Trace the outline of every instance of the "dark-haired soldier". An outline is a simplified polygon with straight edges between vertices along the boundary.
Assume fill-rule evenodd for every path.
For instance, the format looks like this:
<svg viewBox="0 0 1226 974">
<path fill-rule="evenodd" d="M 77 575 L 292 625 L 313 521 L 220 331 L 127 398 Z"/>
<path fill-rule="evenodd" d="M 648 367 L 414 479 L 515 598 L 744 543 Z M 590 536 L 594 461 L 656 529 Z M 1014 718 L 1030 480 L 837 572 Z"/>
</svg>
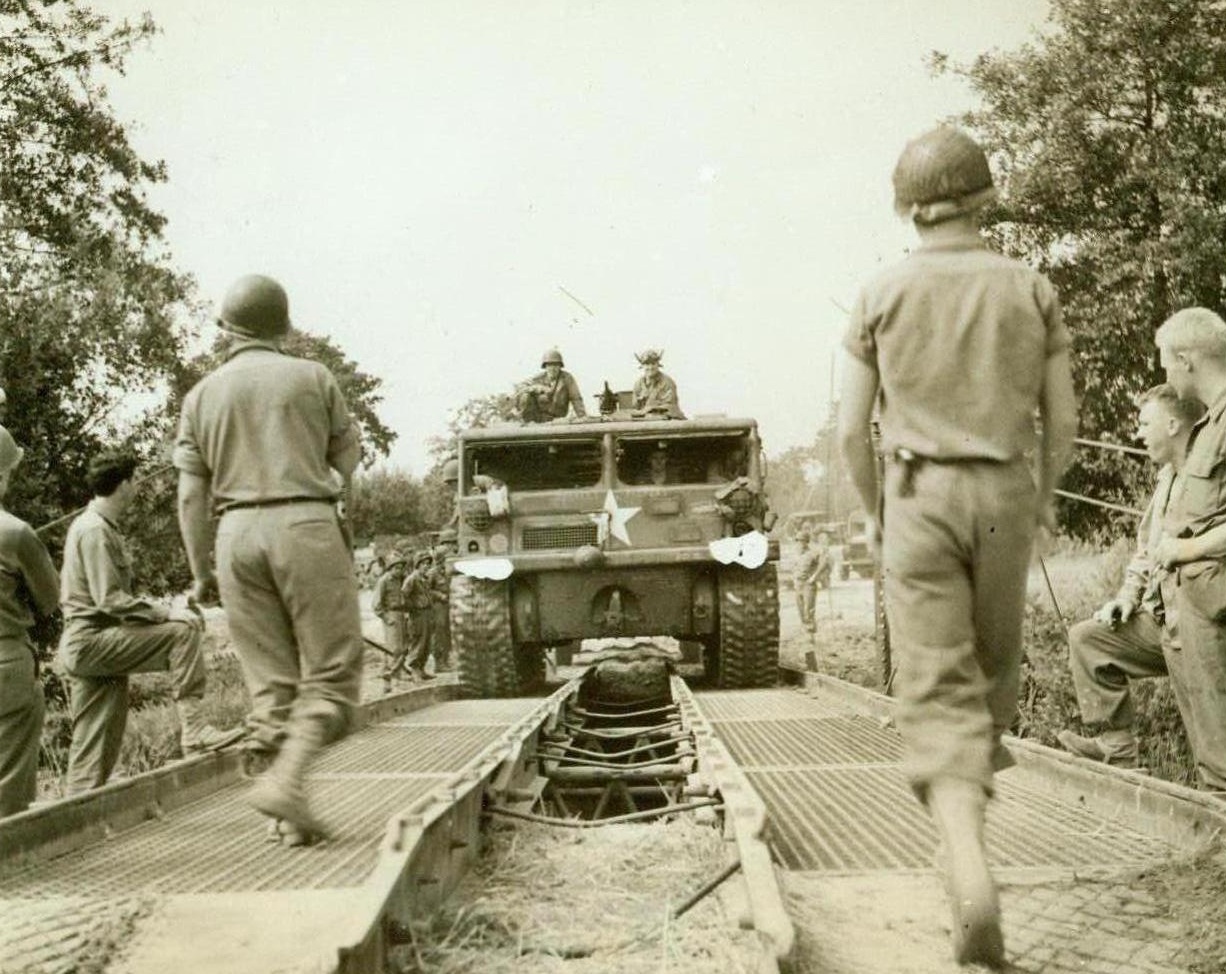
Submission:
<svg viewBox="0 0 1226 974">
<path fill-rule="evenodd" d="M 70 525 L 65 543 L 60 598 L 65 624 L 59 647 L 59 660 L 69 679 L 72 726 L 67 788 L 70 794 L 102 786 L 115 766 L 126 727 L 129 673 L 170 671 L 181 727 L 181 745 L 185 754 L 218 749 L 243 737 L 243 729 L 219 730 L 206 723 L 199 707 L 207 684 L 202 649 L 203 619 L 187 609 L 170 608 L 136 597 L 127 545 L 118 525 L 137 492 L 133 477 L 138 462 L 132 454 L 114 452 L 97 455 L 88 467 L 87 484 L 94 496 L 86 509 Z"/>
<path fill-rule="evenodd" d="M 23 811 L 35 799 L 38 758 L 44 714 L 43 692 L 37 678 L 37 666 L 29 632 L 36 616 L 47 618 L 57 609 L 59 581 L 51 558 L 32 528 L 2 507 L 12 474 L 24 455 L 5 427 L 0 426 L 0 817 Z"/>
<path fill-rule="evenodd" d="M 184 400 L 174 454 L 179 476 L 179 522 L 200 602 L 210 602 L 221 596 L 252 699 L 253 767 L 273 759 L 248 796 L 258 810 L 277 820 L 288 844 L 308 843 L 325 831 L 310 809 L 305 788 L 307 769 L 321 748 L 347 734 L 359 699 L 363 647 L 356 578 L 337 514 L 337 474 L 347 483 L 360 457 L 359 435 L 335 378 L 323 364 L 282 354 L 281 342 L 291 328 L 287 294 L 279 283 L 263 275 L 248 275 L 235 282 L 225 296 L 217 322 L 227 339 L 224 362 L 192 389 Z M 216 574 L 211 561 L 210 503 L 220 516 L 216 540 Z"/>
</svg>

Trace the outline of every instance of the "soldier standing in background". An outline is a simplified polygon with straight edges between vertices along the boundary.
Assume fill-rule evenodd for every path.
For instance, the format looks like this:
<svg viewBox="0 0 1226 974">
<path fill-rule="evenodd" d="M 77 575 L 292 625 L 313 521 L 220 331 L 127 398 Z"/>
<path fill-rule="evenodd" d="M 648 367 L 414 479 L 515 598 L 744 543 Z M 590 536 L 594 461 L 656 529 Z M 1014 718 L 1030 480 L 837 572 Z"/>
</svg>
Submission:
<svg viewBox="0 0 1226 974">
<path fill-rule="evenodd" d="M 350 555 L 337 519 L 334 471 L 347 484 L 360 458 L 359 433 L 335 379 L 322 364 L 282 354 L 280 343 L 290 328 L 287 294 L 277 282 L 260 274 L 240 278 L 226 294 L 217 323 L 228 340 L 224 362 L 189 391 L 183 405 L 173 459 L 179 471 L 179 522 L 195 582 L 194 595 L 202 604 L 216 602 L 219 591 L 252 698 L 253 768 L 276 756 L 248 796 L 253 806 L 276 821 L 288 844 L 310 843 L 325 832 L 309 805 L 305 787 L 308 768 L 320 749 L 348 733 L 359 701 L 363 647 L 357 586 Z M 216 541 L 216 575 L 211 562 L 210 498 L 220 516 Z"/>
<path fill-rule="evenodd" d="M 858 493 L 869 515 L 869 537 L 881 543 L 886 609 L 898 664 L 896 720 L 904 742 L 904 772 L 936 823 L 952 916 L 955 958 L 961 963 L 1006 964 L 998 898 L 983 844 L 984 816 L 995 772 L 1013 763 L 999 739 L 1015 719 L 1027 572 L 1037 523 L 1054 526 L 1053 492 L 1071 451 L 1076 422 L 1066 331 L 1056 293 L 1047 279 L 1020 262 L 990 252 L 978 228 L 977 212 L 996 195 L 987 159 L 973 139 L 954 127 L 939 127 L 908 143 L 893 173 L 896 210 L 912 220 L 922 246 L 872 280 L 856 301 L 844 340 L 846 366 L 838 433 Z M 880 485 L 872 437 L 872 417 L 878 406 L 886 468 Z M 1037 489 L 1026 455 L 1036 444 L 1035 411 L 1041 416 Z"/>
<path fill-rule="evenodd" d="M 410 619 L 411 643 L 408 652 L 412 659 L 408 670 L 419 682 L 434 678 L 425 669 L 429 658 L 433 625 L 433 611 L 434 599 L 430 580 L 432 559 L 429 551 L 420 551 L 413 558 L 413 570 L 404 581 L 402 590 Z"/>
<path fill-rule="evenodd" d="M 6 428 L 0 425 L 0 817 L 24 811 L 36 797 L 38 757 L 44 718 L 44 701 L 34 646 L 28 633 L 37 618 L 48 619 L 58 610 L 59 580 L 49 554 L 31 527 L 2 507 L 14 472 L 24 454 Z"/>
<path fill-rule="evenodd" d="M 169 608 L 134 596 L 131 562 L 119 523 L 135 497 L 136 456 L 122 452 L 101 454 L 91 461 L 85 478 L 93 496 L 86 510 L 71 522 L 65 543 L 61 587 L 61 605 L 65 622 L 58 653 L 70 688 L 72 731 L 67 777 L 69 795 L 103 786 L 109 778 L 118 757 L 128 713 L 128 674 L 170 671 L 181 728 L 181 747 L 185 754 L 214 750 L 235 742 L 245 734 L 241 727 L 223 732 L 205 723 L 200 707 L 207 681 L 202 649 L 203 617 L 187 609 Z"/>
<path fill-rule="evenodd" d="M 546 422 L 552 419 L 566 417 L 572 407 L 576 416 L 583 417 L 586 413 L 579 387 L 573 375 L 565 370 L 562 355 L 558 349 L 552 347 L 543 354 L 541 364 L 543 371 L 527 380 L 517 394 L 517 404 L 522 418 L 527 422 Z"/>
<path fill-rule="evenodd" d="M 1175 606 L 1180 652 L 1166 654 L 1174 689 L 1196 763 L 1199 786 L 1226 799 L 1226 321 L 1206 308 L 1186 308 L 1167 318 L 1154 336 L 1167 379 L 1181 397 L 1195 399 L 1207 406 L 1207 412 L 1194 424 L 1185 461 L 1172 493 L 1155 560 L 1169 571 L 1162 583 L 1163 602 Z"/>
<path fill-rule="evenodd" d="M 669 418 L 685 419 L 679 406 L 677 386 L 673 379 L 660 370 L 663 351 L 658 349 L 648 349 L 641 353 L 636 353 L 636 358 L 642 368 L 643 374 L 635 383 L 633 389 L 634 409 L 647 413 L 657 413 Z"/>
<path fill-rule="evenodd" d="M 383 624 L 384 647 L 388 654 L 385 658 L 382 676 L 384 693 L 391 693 L 393 677 L 403 665 L 408 644 L 404 594 L 402 588 L 405 577 L 405 559 L 398 554 L 393 556 L 386 569 L 379 577 L 373 590 L 371 606 L 373 611 Z"/>
<path fill-rule="evenodd" d="M 809 633 L 815 633 L 815 594 L 811 579 L 817 563 L 817 553 L 810 548 L 810 536 L 806 531 L 798 536 L 800 548 L 793 574 L 793 585 L 798 613 L 802 624 Z"/>
<path fill-rule="evenodd" d="M 451 573 L 446 562 L 447 548 L 440 544 L 433 549 L 430 581 L 433 600 L 432 613 L 432 652 L 435 662 L 435 673 L 452 670 L 451 655 L 450 622 L 449 612 Z"/>
<path fill-rule="evenodd" d="M 1102 726 L 1097 736 L 1083 736 L 1066 729 L 1056 735 L 1063 748 L 1082 757 L 1124 767 L 1138 767 L 1139 747 L 1133 729 L 1135 711 L 1130 691 L 1130 680 L 1171 674 L 1174 694 L 1181 711 L 1189 698 L 1189 690 L 1180 686 L 1179 641 L 1174 605 L 1165 605 L 1160 585 L 1164 573 L 1154 560 L 1164 532 L 1164 522 L 1177 476 L 1184 465 L 1190 433 L 1205 407 L 1194 399 L 1180 398 L 1173 385 L 1165 384 L 1149 389 L 1141 399 L 1137 436 L 1143 441 L 1151 460 L 1159 465 L 1155 488 L 1138 525 L 1135 549 L 1118 592 L 1089 619 L 1076 623 L 1068 630 L 1070 667 L 1083 724 Z"/>
</svg>

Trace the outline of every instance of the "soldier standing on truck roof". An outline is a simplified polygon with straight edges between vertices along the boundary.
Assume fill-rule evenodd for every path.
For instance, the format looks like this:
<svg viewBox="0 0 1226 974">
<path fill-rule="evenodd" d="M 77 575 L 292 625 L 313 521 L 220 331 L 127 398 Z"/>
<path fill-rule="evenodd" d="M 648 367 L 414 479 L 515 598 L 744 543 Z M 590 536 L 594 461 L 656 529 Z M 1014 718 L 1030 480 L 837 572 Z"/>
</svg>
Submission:
<svg viewBox="0 0 1226 974">
<path fill-rule="evenodd" d="M 641 353 L 636 353 L 636 358 L 642 368 L 643 375 L 635 382 L 633 389 L 634 409 L 647 413 L 656 413 L 670 418 L 685 419 L 679 406 L 677 386 L 674 380 L 660 369 L 663 353 L 660 349 L 650 348 Z"/>
<path fill-rule="evenodd" d="M 946 887 L 953 916 L 954 952 L 959 963 L 1005 964 L 997 893 L 983 846 L 984 809 L 993 789 L 993 772 L 1013 763 L 999 739 L 1015 718 L 1027 573 L 1036 523 L 1054 524 L 1053 491 L 1071 450 L 1077 422 L 1069 366 L 1069 342 L 1056 293 L 1047 279 L 1020 262 L 992 253 L 979 233 L 977 213 L 996 195 L 986 157 L 974 140 L 954 127 L 938 127 L 907 144 L 893 173 L 896 211 L 911 218 L 922 245 L 902 261 L 877 275 L 859 295 L 845 336 L 846 370 L 839 419 L 840 438 L 859 496 L 870 514 L 869 537 L 880 540 L 887 612 L 896 659 L 897 724 L 904 740 L 904 770 L 941 834 Z M 879 485 L 871 422 L 876 405 L 879 409 L 885 480 Z M 1025 455 L 1035 444 L 1035 410 L 1041 414 L 1037 489 Z"/>
<path fill-rule="evenodd" d="M 421 682 L 434 678 L 426 670 L 430 652 L 433 626 L 433 610 L 434 600 L 430 579 L 432 560 L 431 553 L 427 550 L 418 552 L 413 559 L 413 570 L 406 578 L 402 587 L 406 606 L 410 619 L 411 643 L 406 653 L 412 658 L 409 668 L 410 675 Z"/>
<path fill-rule="evenodd" d="M 24 811 L 36 797 L 38 758 L 44 718 L 44 695 L 39 679 L 36 651 L 29 632 L 36 620 L 49 620 L 58 609 L 59 581 L 52 559 L 32 528 L 2 507 L 15 470 L 24 454 L 7 429 L 0 425 L 0 817 Z"/>
<path fill-rule="evenodd" d="M 572 407 L 576 416 L 583 417 L 586 413 L 579 387 L 573 375 L 565 370 L 562 356 L 558 348 L 550 348 L 543 354 L 541 364 L 543 370 L 526 381 L 517 393 L 517 404 L 522 418 L 527 422 L 546 422 L 553 419 L 566 417 Z"/>
<path fill-rule="evenodd" d="M 287 294 L 278 282 L 259 274 L 240 278 L 226 294 L 217 322 L 228 342 L 221 365 L 192 388 L 183 404 L 173 460 L 179 471 L 179 519 L 199 602 L 213 602 L 220 593 L 252 698 L 253 768 L 273 759 L 248 795 L 252 805 L 276 821 L 288 844 L 308 843 L 324 834 L 324 827 L 310 807 L 306 790 L 306 771 L 320 749 L 349 732 L 359 699 L 363 647 L 357 585 L 350 556 L 337 519 L 334 471 L 347 484 L 360 457 L 359 433 L 335 379 L 322 364 L 282 354 L 280 344 L 290 328 Z M 216 541 L 216 575 L 210 561 L 210 496 L 220 517 Z"/>
<path fill-rule="evenodd" d="M 388 654 L 385 658 L 382 676 L 384 693 L 391 693 L 393 677 L 404 661 L 408 645 L 407 620 L 402 589 L 405 576 L 405 558 L 397 553 L 393 555 L 386 569 L 379 577 L 373 590 L 371 608 L 383 624 L 384 646 Z"/>
</svg>

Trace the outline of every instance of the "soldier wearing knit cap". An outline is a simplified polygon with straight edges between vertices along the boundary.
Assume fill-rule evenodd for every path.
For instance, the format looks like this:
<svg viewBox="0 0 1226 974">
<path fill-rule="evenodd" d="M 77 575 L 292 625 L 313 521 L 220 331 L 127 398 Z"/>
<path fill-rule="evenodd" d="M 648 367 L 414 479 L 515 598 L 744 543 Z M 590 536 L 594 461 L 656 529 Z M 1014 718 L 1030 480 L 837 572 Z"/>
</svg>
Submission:
<svg viewBox="0 0 1226 974">
<path fill-rule="evenodd" d="M 973 139 L 951 126 L 927 132 L 906 146 L 894 171 L 895 210 L 911 219 L 922 244 L 912 255 L 880 273 L 862 290 L 843 341 L 847 356 L 838 432 L 858 493 L 871 518 L 870 535 L 880 540 L 886 607 L 896 661 L 897 719 L 904 745 L 904 770 L 940 832 L 957 961 L 1001 967 L 1005 962 L 997 894 L 983 847 L 984 808 L 993 788 L 993 772 L 1012 763 L 999 739 L 1015 719 L 1027 572 L 1036 525 L 1053 521 L 1053 492 L 1071 449 L 1076 421 L 1066 332 L 1055 292 L 1046 278 L 1017 261 L 990 252 L 978 230 L 977 213 L 996 195 L 987 159 Z M 886 468 L 879 484 L 870 423 L 878 407 Z M 1037 447 L 1037 490 L 1026 455 Z M 1036 444 L 1035 412 L 1043 422 Z"/>
<path fill-rule="evenodd" d="M 684 415 L 679 407 L 677 386 L 675 381 L 660 369 L 663 351 L 659 349 L 649 348 L 635 356 L 641 367 L 643 374 L 635 383 L 633 390 L 634 408 L 645 413 L 658 415 L 662 417 L 684 419 Z"/>
</svg>

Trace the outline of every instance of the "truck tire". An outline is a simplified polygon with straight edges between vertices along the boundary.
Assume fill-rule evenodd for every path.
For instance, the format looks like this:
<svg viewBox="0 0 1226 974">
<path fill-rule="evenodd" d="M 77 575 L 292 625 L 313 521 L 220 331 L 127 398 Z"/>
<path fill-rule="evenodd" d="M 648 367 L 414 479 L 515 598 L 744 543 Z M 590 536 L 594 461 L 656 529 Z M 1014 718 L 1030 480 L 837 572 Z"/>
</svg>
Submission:
<svg viewBox="0 0 1226 974">
<path fill-rule="evenodd" d="M 480 698 L 515 696 L 520 690 L 521 678 L 513 639 L 508 586 L 506 582 L 472 578 L 457 574 L 451 580 L 450 614 L 452 646 L 455 656 L 459 682 L 464 695 Z"/>
<path fill-rule="evenodd" d="M 777 566 L 772 562 L 752 570 L 733 565 L 721 568 L 718 575 L 719 597 L 719 644 L 715 670 L 716 683 L 719 687 L 733 689 L 774 687 L 778 681 L 779 613 Z"/>
</svg>

